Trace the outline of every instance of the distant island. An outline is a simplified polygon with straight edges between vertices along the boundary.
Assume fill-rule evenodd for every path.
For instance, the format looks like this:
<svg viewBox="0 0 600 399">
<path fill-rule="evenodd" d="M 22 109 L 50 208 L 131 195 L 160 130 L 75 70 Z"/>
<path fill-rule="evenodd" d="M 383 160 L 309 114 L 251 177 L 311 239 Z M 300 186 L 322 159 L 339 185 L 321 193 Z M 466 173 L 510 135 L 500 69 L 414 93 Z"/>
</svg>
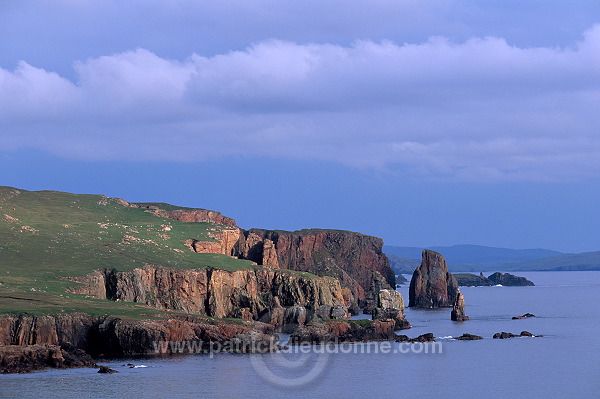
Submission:
<svg viewBox="0 0 600 399">
<path fill-rule="evenodd" d="M 600 251 L 572 254 L 543 249 L 525 249 L 521 250 L 473 245 L 456 245 L 447 247 L 426 247 L 444 255 L 447 260 L 450 271 L 455 272 L 492 272 L 500 270 L 505 271 L 573 271 L 600 270 Z M 420 252 L 426 248 L 412 247 L 405 247 L 385 245 L 383 250 L 390 259 L 390 263 L 396 274 L 410 274 L 420 263 Z"/>
<path fill-rule="evenodd" d="M 497 285 L 508 286 L 533 286 L 536 284 L 525 278 L 506 273 L 495 272 L 486 278 L 481 272 L 479 275 L 467 273 L 458 273 L 453 274 L 458 283 L 459 286 L 493 286 Z"/>
</svg>

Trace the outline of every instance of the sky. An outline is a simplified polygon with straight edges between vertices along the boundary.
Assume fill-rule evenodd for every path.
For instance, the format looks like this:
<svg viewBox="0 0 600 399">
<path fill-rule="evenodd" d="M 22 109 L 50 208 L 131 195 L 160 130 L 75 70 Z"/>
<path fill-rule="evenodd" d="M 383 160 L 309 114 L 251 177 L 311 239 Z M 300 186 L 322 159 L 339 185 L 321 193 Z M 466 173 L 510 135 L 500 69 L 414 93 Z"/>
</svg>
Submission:
<svg viewBox="0 0 600 399">
<path fill-rule="evenodd" d="M 567 252 L 600 251 L 600 5 L 599 1 L 427 0 L 304 1 L 270 0 L 171 0 L 58 0 L 54 1 L 4 0 L 0 2 L 0 184 L 31 190 L 53 190 L 110 195 L 132 201 L 157 201 L 221 211 L 245 228 L 297 229 L 319 227 L 351 230 L 382 237 L 387 245 L 414 246 L 474 244 L 514 248 L 544 248 Z"/>
</svg>

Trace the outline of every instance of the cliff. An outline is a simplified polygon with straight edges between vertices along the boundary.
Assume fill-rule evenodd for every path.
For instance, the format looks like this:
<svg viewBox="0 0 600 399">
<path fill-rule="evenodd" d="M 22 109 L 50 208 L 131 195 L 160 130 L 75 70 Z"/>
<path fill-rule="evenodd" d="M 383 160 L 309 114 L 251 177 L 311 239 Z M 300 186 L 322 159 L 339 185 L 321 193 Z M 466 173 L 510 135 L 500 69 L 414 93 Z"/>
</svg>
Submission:
<svg viewBox="0 0 600 399">
<path fill-rule="evenodd" d="M 136 207 L 146 209 L 151 213 L 159 217 L 171 219 L 183 222 L 205 222 L 219 224 L 237 228 L 236 220 L 222 215 L 220 212 L 202 209 L 194 209 L 178 208 L 168 204 L 154 203 L 129 203 L 123 200 L 121 200 L 125 206 Z"/>
<path fill-rule="evenodd" d="M 120 356 L 148 352 L 149 345 L 159 340 L 199 339 L 210 342 L 266 342 L 274 327 L 289 332 L 319 318 L 330 320 L 348 318 L 348 307 L 358 312 L 358 304 L 364 305 L 372 274 L 377 273 L 386 284 L 394 284 L 394 275 L 382 250 L 382 240 L 357 233 L 331 230 L 273 231 L 255 229 L 244 231 L 237 227 L 235 221 L 217 212 L 200 209 L 182 209 L 166 204 L 134 204 L 117 198 L 46 191 L 34 192 L 0 187 L 0 204 L 7 213 L 0 220 L 0 231 L 3 237 L 3 276 L 0 285 L 0 313 L 27 312 L 46 316 L 0 316 L 0 343 L 11 365 L 20 355 L 7 346 L 31 347 L 30 356 L 41 364 L 48 358 L 59 359 L 63 352 L 75 348 L 94 355 Z M 242 319 L 228 322 L 212 322 L 206 317 Z M 393 321 L 377 320 L 373 326 L 394 325 Z M 35 345 L 58 345 L 61 350 L 42 348 Z M 91 316 L 87 315 L 119 315 L 123 317 Z M 190 316 L 175 316 L 179 311 Z"/>
<path fill-rule="evenodd" d="M 10 354 L 11 350 L 10 346 L 53 346 L 69 352 L 83 351 L 95 357 L 114 357 L 147 354 L 172 353 L 174 348 L 168 345 L 160 346 L 163 342 L 196 342 L 198 350 L 208 348 L 211 343 L 219 343 L 223 348 L 228 343 L 227 348 L 241 352 L 251 350 L 253 343 L 261 343 L 263 349 L 276 350 L 273 335 L 273 326 L 263 323 L 250 321 L 226 322 L 194 316 L 174 316 L 169 319 L 143 320 L 125 320 L 110 316 L 93 316 L 81 313 L 39 316 L 31 315 L 0 315 L 0 347 Z M 37 358 L 49 354 L 58 361 L 58 365 L 47 364 L 52 367 L 60 367 L 60 352 L 51 347 L 46 351 L 35 350 L 32 354 Z"/>
<path fill-rule="evenodd" d="M 223 216 L 218 212 L 193 209 L 177 209 L 166 204 L 127 204 L 133 206 L 147 208 L 149 212 L 159 217 L 174 219 L 183 222 L 210 222 L 228 226 L 209 231 L 210 241 L 191 238 L 186 241 L 188 248 L 197 253 L 209 253 L 222 254 L 252 261 L 259 265 L 277 268 L 306 272 L 320 276 L 330 276 L 339 279 L 342 287 L 349 289 L 348 299 L 353 313 L 364 305 L 365 296 L 370 288 L 371 273 L 375 271 L 380 273 L 391 287 L 395 287 L 395 275 L 389 264 L 387 257 L 382 251 L 383 241 L 379 238 L 347 231 L 314 229 L 291 232 L 274 230 L 251 229 L 247 231 L 237 228 L 235 220 Z"/>
<path fill-rule="evenodd" d="M 395 275 L 389 265 L 389 261 L 382 251 L 383 241 L 379 238 L 346 231 L 313 229 L 292 232 L 252 229 L 244 232 L 239 241 L 234 254 L 241 258 L 250 260 L 264 265 L 311 273 L 320 276 L 330 276 L 339 279 L 342 286 L 349 289 L 354 301 L 362 305 L 365 299 L 365 292 L 369 290 L 373 271 L 379 272 L 391 286 L 395 286 Z"/>
<path fill-rule="evenodd" d="M 452 307 L 456 300 L 459 290 L 458 284 L 456 280 L 448 270 L 444 257 L 435 251 L 425 250 L 422 253 L 422 261 L 420 266 L 414 271 L 409 288 L 409 307 L 426 308 Z"/>
<path fill-rule="evenodd" d="M 84 276 L 68 279 L 83 284 L 69 289 L 73 293 L 84 294 L 100 299 L 141 303 L 157 309 L 178 311 L 220 318 L 240 318 L 252 320 L 261 320 L 278 325 L 292 323 L 299 324 L 291 315 L 298 314 L 298 307 L 303 308 L 302 315 L 307 322 L 316 316 L 328 318 L 347 318 L 347 307 L 340 284 L 337 280 L 326 277 L 306 276 L 295 272 L 264 267 L 258 267 L 248 270 L 228 271 L 209 268 L 201 269 L 176 269 L 148 265 L 130 271 L 117 271 L 113 269 L 101 269 Z M 283 312 L 281 317 L 272 314 L 275 307 Z"/>
</svg>

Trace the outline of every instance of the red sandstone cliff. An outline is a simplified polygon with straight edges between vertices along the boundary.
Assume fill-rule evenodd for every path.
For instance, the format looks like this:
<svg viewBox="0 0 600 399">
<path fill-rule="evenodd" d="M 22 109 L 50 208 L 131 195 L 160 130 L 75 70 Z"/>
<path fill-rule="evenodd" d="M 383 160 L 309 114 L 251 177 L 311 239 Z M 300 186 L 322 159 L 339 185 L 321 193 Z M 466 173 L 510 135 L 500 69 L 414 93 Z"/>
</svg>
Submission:
<svg viewBox="0 0 600 399">
<path fill-rule="evenodd" d="M 141 303 L 157 309 L 173 310 L 219 318 L 230 317 L 264 321 L 275 325 L 298 324 L 292 315 L 302 307 L 304 320 L 309 321 L 316 316 L 327 318 L 347 318 L 347 308 L 339 281 L 328 277 L 309 277 L 286 270 L 258 267 L 249 270 L 229 271 L 208 268 L 204 269 L 175 269 L 148 265 L 127 272 L 105 269 L 95 271 L 85 276 L 68 278 L 83 285 L 71 288 L 71 292 L 88 295 L 101 299 L 107 299 Z M 281 312 L 281 317 L 273 314 L 275 308 Z"/>
<path fill-rule="evenodd" d="M 251 229 L 240 236 L 234 255 L 251 260 L 259 264 L 264 264 L 275 267 L 307 272 L 321 276 L 331 276 L 339 279 L 342 285 L 350 290 L 354 299 L 362 303 L 365 299 L 365 292 L 369 290 L 373 271 L 379 272 L 391 286 L 395 286 L 395 277 L 386 255 L 382 251 L 383 241 L 379 238 L 347 231 L 313 229 L 292 232 Z"/>
<path fill-rule="evenodd" d="M 275 350 L 272 325 L 251 321 L 242 321 L 235 323 L 215 320 L 194 316 L 174 316 L 170 319 L 142 320 L 137 321 L 125 320 L 110 316 L 93 316 L 81 313 L 42 316 L 28 315 L 0 315 L 0 349 L 8 349 L 10 353 L 15 345 L 24 347 L 45 345 L 54 346 L 74 351 L 81 350 L 93 356 L 126 356 L 157 353 L 156 343 L 171 341 L 195 341 L 207 344 L 211 342 L 223 343 L 237 341 L 239 345 L 230 347 L 243 352 L 251 348 L 251 342 L 264 342 L 263 349 Z M 60 352 L 56 353 L 55 348 L 50 348 L 50 354 L 58 359 Z M 170 352 L 172 348 L 166 347 L 166 351 Z M 49 352 L 42 351 L 42 356 Z"/>
<path fill-rule="evenodd" d="M 184 222 L 209 222 L 228 226 L 228 228 L 218 228 L 211 234 L 214 241 L 199 241 L 192 237 L 186 242 L 190 250 L 200 253 L 218 253 L 250 260 L 260 265 L 278 268 L 307 272 L 320 276 L 330 276 L 339 279 L 353 311 L 357 310 L 358 305 L 363 306 L 366 294 L 370 289 L 372 271 L 379 272 L 391 286 L 395 287 L 395 276 L 386 256 L 382 251 L 383 241 L 379 238 L 348 231 L 316 229 L 304 230 L 291 232 L 253 229 L 247 231 L 237 228 L 235 220 L 225 217 L 219 212 L 196 209 L 161 209 L 160 206 L 168 208 L 167 204 L 130 204 L 123 201 L 126 205 L 146 208 L 156 216 L 174 219 Z"/>
</svg>

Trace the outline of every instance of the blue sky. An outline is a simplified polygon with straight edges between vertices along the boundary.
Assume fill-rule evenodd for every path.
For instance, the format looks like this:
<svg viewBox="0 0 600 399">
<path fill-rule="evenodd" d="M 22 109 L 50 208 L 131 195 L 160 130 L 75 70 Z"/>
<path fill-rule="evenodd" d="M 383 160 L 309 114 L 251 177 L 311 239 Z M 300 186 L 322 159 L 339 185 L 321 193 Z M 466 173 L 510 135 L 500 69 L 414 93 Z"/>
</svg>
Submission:
<svg viewBox="0 0 600 399">
<path fill-rule="evenodd" d="M 598 236 L 600 193 L 600 4 L 596 1 L 305 1 L 150 1 L 68 0 L 49 2 L 7 0 L 0 2 L 0 183 L 31 190 L 50 189 L 117 196 L 132 201 L 158 201 L 214 209 L 238 220 L 239 226 L 291 229 L 315 227 L 347 229 L 380 236 L 390 245 L 422 246 L 467 243 L 518 248 L 540 247 L 573 252 L 600 250 Z"/>
</svg>

